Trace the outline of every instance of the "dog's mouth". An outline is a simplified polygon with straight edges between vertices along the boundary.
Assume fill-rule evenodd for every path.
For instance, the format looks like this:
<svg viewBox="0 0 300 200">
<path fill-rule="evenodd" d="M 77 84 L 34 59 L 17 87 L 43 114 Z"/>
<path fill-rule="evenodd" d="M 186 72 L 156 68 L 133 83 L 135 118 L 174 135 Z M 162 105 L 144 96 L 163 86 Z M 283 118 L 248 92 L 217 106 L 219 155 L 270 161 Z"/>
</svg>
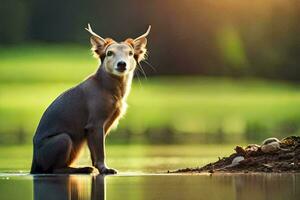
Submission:
<svg viewBox="0 0 300 200">
<path fill-rule="evenodd" d="M 119 69 L 115 68 L 111 73 L 114 75 L 122 77 L 121 76 L 127 75 L 126 74 L 128 70 L 126 69 Z"/>
<path fill-rule="evenodd" d="M 115 70 L 121 73 L 125 72 L 127 69 L 126 67 L 117 67 Z"/>
</svg>

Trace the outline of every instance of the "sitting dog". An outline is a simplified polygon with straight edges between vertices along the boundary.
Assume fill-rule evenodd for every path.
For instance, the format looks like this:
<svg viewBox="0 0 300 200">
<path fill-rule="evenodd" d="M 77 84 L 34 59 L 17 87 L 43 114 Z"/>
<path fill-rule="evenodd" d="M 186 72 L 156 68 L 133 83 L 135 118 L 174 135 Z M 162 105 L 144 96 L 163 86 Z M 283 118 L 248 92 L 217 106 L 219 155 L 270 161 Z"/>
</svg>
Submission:
<svg viewBox="0 0 300 200">
<path fill-rule="evenodd" d="M 94 33 L 89 24 L 86 29 L 91 35 L 90 41 L 92 45 L 93 55 L 102 61 L 97 71 L 82 82 L 76 86 L 66 91 L 56 98 L 52 104 L 45 111 L 40 121 L 33 139 L 33 158 L 31 170 L 31 174 L 42 173 L 92 173 L 93 167 L 74 168 L 70 166 L 76 158 L 81 148 L 86 140 L 89 148 L 93 166 L 102 174 L 114 174 L 118 172 L 114 169 L 108 168 L 105 163 L 105 137 L 113 126 L 117 124 L 120 118 L 124 115 L 126 108 L 126 99 L 130 91 L 132 81 L 137 64 L 145 58 L 147 40 L 146 38 L 150 31 L 150 25 L 146 33 L 135 39 L 129 38 L 122 42 L 117 42 L 110 38 L 105 39 Z"/>
</svg>

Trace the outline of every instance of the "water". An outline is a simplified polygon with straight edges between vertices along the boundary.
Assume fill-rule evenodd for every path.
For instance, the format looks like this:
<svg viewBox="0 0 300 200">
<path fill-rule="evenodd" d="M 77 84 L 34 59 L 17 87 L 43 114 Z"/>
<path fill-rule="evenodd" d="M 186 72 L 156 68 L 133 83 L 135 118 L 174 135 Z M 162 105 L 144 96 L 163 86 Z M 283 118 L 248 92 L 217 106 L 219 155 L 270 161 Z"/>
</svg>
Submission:
<svg viewBox="0 0 300 200">
<path fill-rule="evenodd" d="M 46 200 L 50 199 L 61 200 L 109 200 L 113 199 L 148 200 L 200 199 L 207 200 L 211 199 L 215 200 L 219 199 L 226 200 L 236 199 L 237 200 L 257 200 L 264 199 L 277 200 L 281 199 L 286 200 L 296 200 L 300 199 L 300 174 L 225 174 L 221 175 L 215 174 L 211 175 L 207 174 L 197 175 L 198 174 L 183 175 L 167 174 L 165 171 L 178 168 L 199 166 L 214 161 L 218 158 L 232 153 L 233 145 L 208 145 L 158 146 L 153 145 L 145 146 L 120 145 L 116 146 L 109 146 L 107 161 L 109 166 L 118 169 L 120 173 L 115 176 L 103 176 L 95 174 L 91 175 L 40 175 L 32 176 L 28 174 L 31 160 L 31 147 L 2 147 L 0 153 L 0 200 Z M 90 165 L 90 160 L 88 153 L 84 151 L 77 165 Z"/>
<path fill-rule="evenodd" d="M 220 199 L 257 200 L 264 199 L 277 200 L 281 199 L 288 200 L 298 200 L 300 196 L 300 174 L 252 174 L 220 175 L 157 175 L 137 174 L 133 175 L 123 174 L 115 176 L 89 175 L 77 175 L 67 176 L 63 175 L 57 176 L 32 176 L 24 174 L 1 174 L 0 179 L 0 200 L 11 200 L 20 199 L 25 200 L 29 199 L 42 200 L 54 199 L 59 200 L 69 199 L 76 200 L 110 200 L 114 199 L 149 200 L 163 199 L 167 200 L 182 199 L 201 199 L 205 200 L 209 199 L 214 200 Z"/>
</svg>

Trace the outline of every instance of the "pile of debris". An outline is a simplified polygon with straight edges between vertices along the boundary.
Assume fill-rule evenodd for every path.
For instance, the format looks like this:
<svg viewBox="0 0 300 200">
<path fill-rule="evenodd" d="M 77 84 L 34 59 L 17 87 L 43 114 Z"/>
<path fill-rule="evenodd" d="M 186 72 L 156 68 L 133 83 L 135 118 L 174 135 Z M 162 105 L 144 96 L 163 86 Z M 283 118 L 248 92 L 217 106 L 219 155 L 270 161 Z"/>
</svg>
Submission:
<svg viewBox="0 0 300 200">
<path fill-rule="evenodd" d="M 269 138 L 263 141 L 262 145 L 252 144 L 249 145 L 245 148 L 236 145 L 235 152 L 228 157 L 225 157 L 215 162 L 202 167 L 181 169 L 175 171 L 172 173 L 200 173 L 207 172 L 211 173 L 220 172 L 231 173 L 240 172 L 244 173 L 253 172 L 273 172 L 277 173 L 286 172 L 300 172 L 300 136 L 290 136 L 281 140 L 281 141 L 276 138 Z"/>
</svg>

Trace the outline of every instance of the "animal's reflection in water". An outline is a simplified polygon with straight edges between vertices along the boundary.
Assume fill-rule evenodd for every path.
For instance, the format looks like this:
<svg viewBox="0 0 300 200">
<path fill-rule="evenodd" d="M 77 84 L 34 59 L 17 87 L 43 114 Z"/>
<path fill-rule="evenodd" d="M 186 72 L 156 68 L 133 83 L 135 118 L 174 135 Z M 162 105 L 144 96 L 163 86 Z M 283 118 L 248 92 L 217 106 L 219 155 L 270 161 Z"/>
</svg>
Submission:
<svg viewBox="0 0 300 200">
<path fill-rule="evenodd" d="M 34 200 L 86 200 L 84 199 L 91 200 L 105 200 L 105 176 L 100 175 L 96 176 L 75 176 L 69 175 L 71 176 L 50 176 L 42 177 L 34 176 Z"/>
</svg>

